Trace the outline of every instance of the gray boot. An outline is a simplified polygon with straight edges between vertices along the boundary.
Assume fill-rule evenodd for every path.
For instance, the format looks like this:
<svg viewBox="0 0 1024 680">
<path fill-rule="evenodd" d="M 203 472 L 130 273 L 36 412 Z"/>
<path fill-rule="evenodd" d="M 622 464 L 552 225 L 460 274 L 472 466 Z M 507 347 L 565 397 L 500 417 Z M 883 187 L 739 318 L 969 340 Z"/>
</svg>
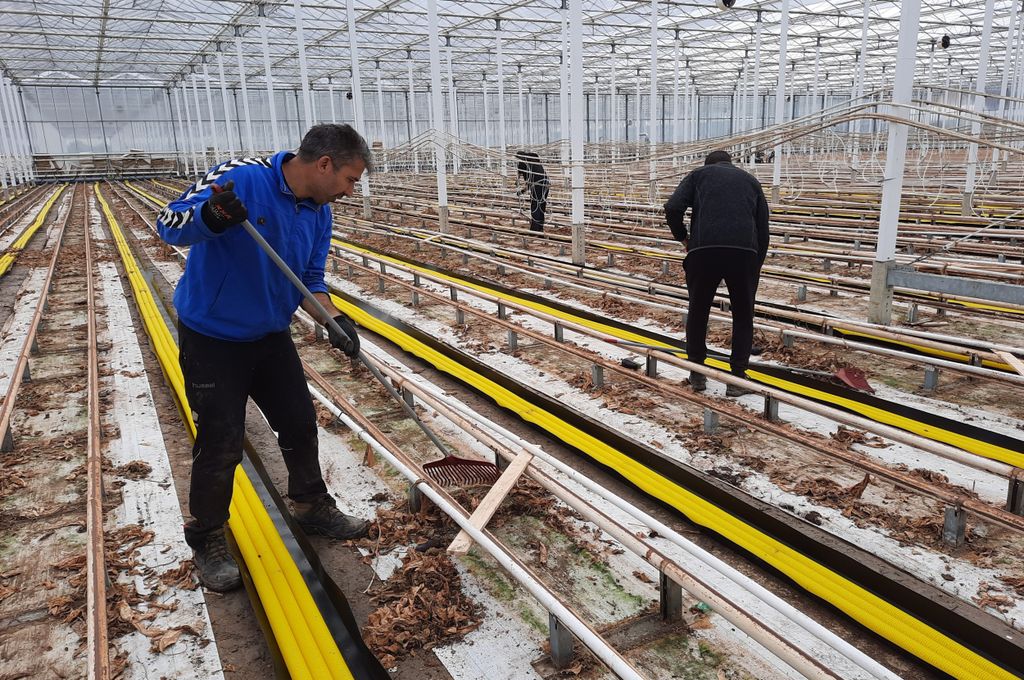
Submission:
<svg viewBox="0 0 1024 680">
<path fill-rule="evenodd" d="M 697 392 L 702 392 L 706 390 L 707 386 L 707 379 L 705 375 L 691 370 L 689 377 L 690 386 L 692 391 Z"/>
<path fill-rule="evenodd" d="M 343 513 L 337 509 L 334 499 L 327 493 L 310 502 L 294 502 L 294 518 L 307 534 L 319 534 L 333 539 L 344 540 L 360 538 L 368 534 L 370 522 Z"/>
<path fill-rule="evenodd" d="M 241 577 L 237 564 L 228 549 L 224 528 L 222 527 L 208 534 L 202 547 L 194 550 L 194 560 L 202 585 L 210 590 L 218 592 L 227 592 L 238 588 L 241 584 Z"/>
</svg>

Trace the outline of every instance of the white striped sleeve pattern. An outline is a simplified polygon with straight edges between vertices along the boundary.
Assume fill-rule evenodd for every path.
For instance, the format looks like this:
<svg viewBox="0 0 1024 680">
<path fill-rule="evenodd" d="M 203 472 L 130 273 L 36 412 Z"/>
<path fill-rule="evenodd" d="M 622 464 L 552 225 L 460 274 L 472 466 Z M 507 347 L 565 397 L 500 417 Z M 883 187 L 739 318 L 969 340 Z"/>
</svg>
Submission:
<svg viewBox="0 0 1024 680">
<path fill-rule="evenodd" d="M 184 195 L 177 201 L 187 201 L 208 188 L 228 172 L 238 167 L 256 165 L 271 168 L 272 164 L 270 159 L 262 157 L 250 157 L 230 160 L 214 168 L 189 188 Z M 166 227 L 179 228 L 188 223 L 193 219 L 196 206 L 190 206 L 185 210 L 178 212 L 172 210 L 170 202 L 160 213 L 159 219 Z"/>
</svg>

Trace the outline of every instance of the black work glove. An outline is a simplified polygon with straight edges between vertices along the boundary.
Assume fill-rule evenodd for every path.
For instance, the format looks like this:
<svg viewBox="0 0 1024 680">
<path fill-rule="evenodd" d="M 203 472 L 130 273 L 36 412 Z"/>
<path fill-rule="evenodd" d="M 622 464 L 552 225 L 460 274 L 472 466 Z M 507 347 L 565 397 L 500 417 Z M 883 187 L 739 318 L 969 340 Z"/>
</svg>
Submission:
<svg viewBox="0 0 1024 680">
<path fill-rule="evenodd" d="M 345 338 L 336 333 L 332 327 L 328 326 L 329 343 L 335 348 L 340 350 L 348 356 L 355 358 L 359 353 L 360 347 L 360 343 L 356 329 L 350 318 L 344 314 L 340 314 L 334 317 L 334 320 L 342 330 L 349 337 Z"/>
<path fill-rule="evenodd" d="M 241 223 L 248 218 L 247 209 L 238 197 L 233 191 L 234 184 L 233 180 L 229 180 L 223 187 L 214 184 L 210 186 L 214 195 L 202 205 L 201 212 L 202 219 L 209 229 L 216 233 L 222 233 L 228 228 Z"/>
</svg>

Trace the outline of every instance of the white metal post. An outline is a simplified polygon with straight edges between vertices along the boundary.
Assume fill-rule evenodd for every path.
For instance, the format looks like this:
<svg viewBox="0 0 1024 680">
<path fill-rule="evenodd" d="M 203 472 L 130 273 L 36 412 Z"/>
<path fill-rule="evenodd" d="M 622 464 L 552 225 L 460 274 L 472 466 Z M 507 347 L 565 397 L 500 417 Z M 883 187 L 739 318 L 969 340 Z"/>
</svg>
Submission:
<svg viewBox="0 0 1024 680">
<path fill-rule="evenodd" d="M 297 47 L 299 66 L 299 73 L 303 96 L 303 109 L 304 133 L 313 125 L 314 118 L 312 109 L 310 87 L 308 75 L 303 28 L 302 6 L 300 0 L 293 0 Z"/>
<path fill-rule="evenodd" d="M 868 34 L 869 14 L 871 0 L 864 0 L 862 19 L 860 51 L 857 66 L 854 95 L 856 105 L 861 105 L 864 94 L 864 83 Z M 851 164 L 854 169 L 859 169 L 860 134 L 863 130 L 863 121 L 859 120 L 853 123 L 855 130 L 853 136 L 853 154 Z"/>
<path fill-rule="evenodd" d="M 199 137 L 200 141 L 200 151 L 203 161 L 203 170 L 207 169 L 211 167 L 207 154 L 208 147 L 207 145 L 209 137 L 207 131 L 202 115 L 196 80 L 198 80 L 193 69 L 191 86 L 196 115 L 197 129 L 200 133 Z"/>
<path fill-rule="evenodd" d="M 759 87 L 760 83 L 761 50 L 762 40 L 762 32 L 763 24 L 761 11 L 757 10 L 756 18 L 755 55 L 751 108 L 751 125 L 750 129 L 759 129 L 761 126 L 760 115 L 761 107 Z"/>
<path fill-rule="evenodd" d="M 681 60 L 681 56 L 682 44 L 677 29 L 674 43 L 673 78 L 673 116 L 672 133 L 671 138 L 673 143 L 676 144 L 680 141 L 679 129 L 680 117 L 680 105 L 679 101 L 680 95 L 680 77 L 679 64 Z M 678 165 L 678 155 L 673 150 L 673 166 Z"/>
<path fill-rule="evenodd" d="M 428 14 L 428 37 L 430 60 L 431 88 L 431 102 L 434 120 L 436 124 L 432 131 L 437 182 L 439 223 L 441 232 L 448 232 L 448 205 L 446 167 L 446 161 L 444 149 L 438 137 L 438 128 L 443 125 L 443 108 L 441 96 L 441 76 L 438 31 L 437 5 L 436 0 L 427 0 Z M 500 36 L 499 38 L 499 53 L 500 51 Z"/>
<path fill-rule="evenodd" d="M 446 51 L 448 82 L 449 124 L 449 142 L 451 146 L 452 166 L 453 174 L 458 174 L 460 170 L 460 162 L 461 156 L 459 148 L 459 140 L 460 136 L 456 85 L 452 63 L 452 51 L 450 43 L 450 36 L 446 36 Z"/>
<path fill-rule="evenodd" d="M 181 103 L 180 92 L 177 87 L 171 87 L 174 93 L 174 100 L 177 116 L 181 154 L 184 162 L 185 176 L 191 174 L 188 149 L 186 143 L 188 138 L 185 133 L 185 126 Z M 198 167 L 195 171 L 198 172 Z"/>
<path fill-rule="evenodd" d="M 584 118 L 583 95 L 583 44 L 582 40 L 583 26 L 582 0 L 570 0 L 569 22 L 570 40 L 570 72 L 571 158 L 572 167 L 571 178 L 572 204 L 571 226 L 572 238 L 572 262 L 577 265 L 585 265 L 584 214 L 584 153 L 583 138 L 586 122 Z"/>
<path fill-rule="evenodd" d="M 500 19 L 496 19 L 496 55 L 497 77 L 498 115 L 498 140 L 500 149 L 499 170 L 502 177 L 507 177 L 506 150 L 506 125 L 505 106 L 504 85 L 502 39 L 500 27 Z"/>
<path fill-rule="evenodd" d="M 235 43 L 242 99 L 246 133 L 247 137 L 247 150 L 249 154 L 254 156 L 256 153 L 256 147 L 252 128 L 245 70 L 243 57 L 241 31 L 240 27 L 235 27 Z"/>
<path fill-rule="evenodd" d="M 484 142 L 486 166 L 489 171 L 491 167 L 491 159 L 490 150 L 492 146 L 492 140 L 490 130 L 490 123 L 488 94 L 486 72 L 481 76 L 482 92 L 482 99 L 484 119 Z"/>
<path fill-rule="evenodd" d="M 1002 75 L 1000 89 L 1000 98 L 998 103 L 997 118 L 1002 118 L 1006 102 L 1005 98 L 1008 93 L 1008 89 L 1010 66 L 1010 58 L 1014 47 L 1013 40 L 1016 29 L 1018 18 L 1018 0 L 1011 0 L 1011 17 L 1007 27 L 1007 37 L 1002 68 Z M 993 173 L 995 173 L 1000 153 L 999 149 L 993 149 L 992 154 L 992 167 Z"/>
<path fill-rule="evenodd" d="M 888 274 L 895 262 L 897 230 L 904 173 L 908 126 L 901 123 L 890 123 L 889 128 L 885 174 L 883 179 L 878 238 L 872 272 L 871 296 L 869 306 L 869 319 L 872 323 L 887 324 L 891 323 L 892 288 L 887 285 Z M 921 0 L 904 0 L 900 7 L 900 25 L 892 103 L 893 115 L 900 118 L 908 118 L 910 113 L 907 107 L 911 101 L 914 75 Z"/>
<path fill-rule="evenodd" d="M 524 112 L 524 99 L 523 86 L 522 65 L 517 63 L 518 79 L 518 96 L 519 118 L 519 146 L 525 149 L 526 141 L 526 134 Z"/>
<path fill-rule="evenodd" d="M 656 145 L 658 141 L 657 93 L 658 79 L 658 0 L 651 0 L 651 20 L 650 73 L 649 138 L 650 157 L 649 166 L 649 200 L 653 205 L 657 200 L 657 176 Z"/>
<path fill-rule="evenodd" d="M 636 145 L 636 157 L 638 161 L 641 155 L 642 149 L 641 145 L 642 119 L 641 97 L 642 93 L 641 78 L 641 71 L 638 67 L 636 70 L 636 102 L 634 118 L 635 123 Z"/>
<path fill-rule="evenodd" d="M 408 85 L 409 97 L 409 113 L 411 124 L 410 144 L 413 158 L 413 170 L 415 174 L 419 174 L 418 153 L 418 149 L 412 146 L 412 139 L 418 136 L 418 129 L 416 115 L 416 107 L 414 86 L 413 73 L 413 63 L 410 52 L 407 62 Z"/>
<path fill-rule="evenodd" d="M 611 129 L 610 140 L 612 143 L 612 155 L 613 161 L 618 159 L 618 143 L 620 135 L 618 114 L 616 76 L 617 71 L 614 54 L 614 43 L 612 46 L 612 57 L 610 67 L 611 76 L 610 89 L 610 119 Z"/>
<path fill-rule="evenodd" d="M 0 100 L 0 147 L 4 151 L 0 160 L 4 163 L 0 169 L 0 180 L 6 198 L 8 186 L 8 175 L 12 187 L 18 186 L 21 182 L 18 176 L 15 149 L 13 140 L 14 122 L 6 106 Z M 6 85 L 0 76 L 0 88 L 6 89 Z"/>
<path fill-rule="evenodd" d="M 981 122 L 980 117 L 984 110 L 988 62 L 989 58 L 990 40 L 994 11 L 994 0 L 986 0 L 985 12 L 973 98 L 973 110 L 976 115 L 971 127 L 971 135 L 975 138 L 979 137 L 981 132 Z M 978 157 L 978 145 L 976 141 L 971 141 L 968 147 L 968 159 L 966 173 L 966 182 L 963 196 L 962 211 L 965 215 L 970 214 L 973 208 L 973 194 L 975 186 Z"/>
<path fill-rule="evenodd" d="M 218 65 L 219 84 L 221 93 L 222 103 L 225 119 L 225 125 L 227 133 L 225 137 L 228 146 L 227 155 L 234 156 L 233 132 L 232 117 L 230 114 L 225 77 L 222 48 L 218 45 L 216 53 Z M 239 150 L 241 146 L 239 143 Z"/>
<path fill-rule="evenodd" d="M 570 152 L 569 129 L 569 84 L 568 80 L 569 54 L 567 18 L 567 5 L 566 0 L 562 0 L 560 13 L 561 17 L 561 48 L 559 106 L 560 110 L 560 157 L 563 177 L 568 180 L 570 174 L 569 157 Z"/>
<path fill-rule="evenodd" d="M 279 134 L 277 122 L 276 109 L 268 41 L 268 30 L 264 6 L 259 4 L 258 9 L 263 54 L 265 77 L 267 91 L 268 109 L 270 117 L 271 137 L 274 147 L 274 151 L 280 150 Z"/>
<path fill-rule="evenodd" d="M 366 134 L 360 76 L 354 0 L 346 0 L 347 16 L 347 28 L 350 50 L 350 65 L 351 71 L 354 119 L 358 131 L 362 134 Z M 361 179 L 361 187 L 363 210 L 364 219 L 370 219 L 372 215 L 370 200 L 370 187 L 368 173 L 364 172 Z"/>
<path fill-rule="evenodd" d="M 789 19 L 789 0 L 782 0 L 781 8 L 778 80 L 776 90 L 775 122 L 776 126 L 781 125 L 784 117 L 784 105 L 788 31 Z M 776 143 L 774 147 L 774 158 L 772 192 L 772 201 L 778 203 L 780 196 L 782 149 L 781 144 Z"/>
<path fill-rule="evenodd" d="M 378 113 L 378 119 L 380 123 L 380 130 L 382 149 L 385 159 L 384 168 L 385 172 L 389 171 L 386 150 L 388 146 L 385 116 L 384 111 L 381 72 L 378 60 L 375 64 Z"/>
<path fill-rule="evenodd" d="M 31 176 L 29 170 L 31 154 L 26 152 L 25 132 L 20 120 L 15 93 L 15 85 L 13 80 L 5 77 L 0 77 L 0 102 L 9 121 L 11 138 L 12 166 L 22 182 L 29 182 Z"/>
<path fill-rule="evenodd" d="M 197 137 L 197 125 L 193 126 L 189 109 L 187 85 L 183 76 L 181 83 L 181 92 L 185 117 L 187 124 L 187 134 L 186 138 L 192 150 L 193 160 L 193 165 L 195 169 L 195 175 L 199 176 L 207 169 L 200 164 Z"/>
<path fill-rule="evenodd" d="M 206 54 L 202 59 L 202 65 L 204 86 L 209 114 L 210 125 L 209 130 L 211 135 L 210 140 L 214 150 L 214 156 L 215 162 L 219 162 L 222 158 L 218 139 L 216 119 L 212 96 Z"/>
<path fill-rule="evenodd" d="M 333 79 L 332 77 L 328 77 L 328 98 L 332 123 L 337 123 L 336 109 L 334 88 Z"/>
<path fill-rule="evenodd" d="M 13 78 L 9 78 L 6 83 L 12 122 L 14 127 L 14 140 L 15 144 L 13 148 L 20 149 L 21 169 L 22 178 L 25 183 L 32 182 L 35 178 L 35 171 L 32 159 L 32 151 L 29 136 L 27 122 L 19 105 L 21 98 Z"/>
</svg>

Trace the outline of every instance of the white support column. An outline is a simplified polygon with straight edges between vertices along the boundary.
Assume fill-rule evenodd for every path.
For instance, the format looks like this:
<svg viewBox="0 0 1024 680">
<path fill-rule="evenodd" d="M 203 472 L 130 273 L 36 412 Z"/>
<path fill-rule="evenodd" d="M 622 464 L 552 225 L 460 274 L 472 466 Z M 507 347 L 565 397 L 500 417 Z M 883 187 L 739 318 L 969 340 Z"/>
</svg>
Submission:
<svg viewBox="0 0 1024 680">
<path fill-rule="evenodd" d="M 820 110 L 818 103 L 818 91 L 820 72 L 820 63 L 821 39 L 819 35 L 816 40 L 815 56 L 814 71 L 812 87 L 812 99 L 810 109 L 811 114 L 816 113 Z"/>
<path fill-rule="evenodd" d="M 271 137 L 275 152 L 280 150 L 279 134 L 277 121 L 273 82 L 268 42 L 268 30 L 264 6 L 258 5 L 260 31 L 261 35 L 268 107 L 270 117 Z"/>
<path fill-rule="evenodd" d="M 314 117 L 311 100 L 310 85 L 308 75 L 303 27 L 303 16 L 301 0 L 293 0 L 294 13 L 300 82 L 303 95 L 303 120 L 304 124 L 303 135 L 314 123 Z"/>
<path fill-rule="evenodd" d="M 872 273 L 871 296 L 869 304 L 869 319 L 872 323 L 887 324 L 891 323 L 892 288 L 887 285 L 888 273 L 895 263 L 897 230 L 903 181 L 908 129 L 906 124 L 890 123 L 889 129 L 885 172 L 883 180 L 878 239 Z M 915 65 L 921 0 L 904 0 L 900 6 L 900 26 L 892 104 L 893 114 L 901 118 L 909 118 L 910 111 L 905 107 L 911 103 Z"/>
<path fill-rule="evenodd" d="M 978 63 L 977 74 L 975 80 L 972 108 L 976 117 L 971 127 L 971 136 L 978 137 L 981 133 L 981 125 L 980 116 L 984 111 L 987 74 L 990 45 L 990 40 L 994 11 L 994 0 L 986 0 L 985 11 Z M 976 179 L 978 156 L 978 143 L 972 140 L 968 147 L 968 155 L 966 173 L 966 182 L 963 196 L 962 211 L 964 215 L 971 214 L 973 207 L 973 195 Z"/>
<path fill-rule="evenodd" d="M 346 0 L 347 16 L 347 28 L 350 50 L 350 66 L 351 70 L 354 119 L 356 129 L 362 134 L 366 134 L 360 74 L 354 0 Z M 363 209 L 363 218 L 372 219 L 370 200 L 370 186 L 368 173 L 364 172 L 361 181 L 361 189 Z"/>
<path fill-rule="evenodd" d="M 412 139 L 418 135 L 418 128 L 416 116 L 416 108 L 413 73 L 413 63 L 410 50 L 407 61 L 407 67 L 409 100 L 409 113 L 411 125 L 410 145 L 412 146 Z M 418 149 L 412 147 L 413 165 L 413 172 L 419 175 L 419 162 Z"/>
<path fill-rule="evenodd" d="M 641 98 L 642 92 L 641 77 L 641 71 L 638 67 L 636 70 L 636 101 L 634 118 L 636 127 L 635 131 L 636 137 L 636 157 L 638 161 L 642 151 L 641 143 L 642 144 L 641 136 L 642 128 L 642 103 Z"/>
<path fill-rule="evenodd" d="M 688 64 L 689 62 L 687 59 L 683 79 L 683 102 L 682 141 L 685 142 L 691 141 L 690 133 L 691 129 L 690 121 L 692 100 L 691 99 L 691 83 Z"/>
<path fill-rule="evenodd" d="M 502 177 L 507 177 L 506 148 L 506 126 L 503 65 L 502 38 L 500 27 L 500 19 L 495 19 L 496 40 L 497 89 L 498 103 L 498 140 L 500 149 L 499 170 Z"/>
<path fill-rule="evenodd" d="M 191 174 L 188 149 L 186 143 L 188 138 L 186 136 L 184 118 L 182 109 L 179 89 L 173 86 L 169 89 L 174 91 L 174 101 L 178 126 L 178 131 L 180 142 L 180 148 L 184 169 L 184 174 L 187 176 Z"/>
<path fill-rule="evenodd" d="M 572 204 L 571 222 L 572 242 L 572 262 L 577 265 L 585 265 L 584 200 L 584 154 L 583 137 L 585 126 L 583 99 L 583 44 L 582 40 L 583 24 L 582 0 L 569 0 L 570 62 L 571 161 L 572 165 L 571 180 Z"/>
<path fill-rule="evenodd" d="M 328 98 L 331 118 L 331 122 L 336 125 L 337 121 L 335 95 L 333 77 L 328 76 Z"/>
<path fill-rule="evenodd" d="M 613 163 L 618 157 L 618 144 L 620 137 L 620 130 L 618 114 L 618 108 L 616 78 L 617 71 L 614 54 L 614 43 L 612 46 L 612 55 L 610 67 L 611 76 L 610 89 L 610 121 L 611 129 L 610 140 L 612 143 L 612 155 Z"/>
<path fill-rule="evenodd" d="M 658 0 L 651 0 L 651 23 L 650 72 L 649 139 L 650 158 L 649 165 L 649 201 L 653 204 L 657 202 L 657 172 L 656 149 L 659 128 L 657 115 L 658 61 Z"/>
<path fill-rule="evenodd" d="M 388 146 L 385 115 L 384 110 L 381 71 L 378 59 L 375 63 L 376 88 L 377 94 L 378 122 L 379 120 L 382 147 L 385 151 L 385 159 Z M 385 161 L 385 171 L 388 171 L 388 165 L 386 160 Z"/>
<path fill-rule="evenodd" d="M 217 130 L 217 124 L 211 89 L 207 61 L 208 56 L 204 55 L 202 64 L 204 88 L 208 107 L 210 125 L 209 129 L 210 135 L 210 141 L 214 150 L 214 162 L 221 162 L 222 157 Z"/>
<path fill-rule="evenodd" d="M 1004 98 L 1008 95 L 1008 90 L 1010 66 L 1010 59 L 1014 46 L 1013 39 L 1016 31 L 1018 20 L 1018 0 L 1011 0 L 1011 16 L 1007 28 L 1007 37 L 1002 67 L 1002 75 L 1000 89 L 1000 97 L 996 117 L 1002 119 L 1006 102 Z M 999 149 L 993 149 L 992 154 L 992 172 L 996 173 L 996 166 L 1000 157 L 1000 153 Z"/>
<path fill-rule="evenodd" d="M 241 28 L 236 26 L 235 29 L 235 43 L 244 116 L 247 146 L 245 150 L 249 155 L 256 156 L 256 148 L 255 141 L 252 129 L 249 100 L 247 86 L 242 46 Z"/>
<path fill-rule="evenodd" d="M 775 126 L 780 125 L 784 119 L 784 106 L 788 32 L 789 20 L 789 0 L 782 0 L 781 7 L 779 57 L 779 63 L 775 105 Z M 774 147 L 774 158 L 772 192 L 772 202 L 777 203 L 780 197 L 782 150 L 781 144 L 776 143 Z"/>
<path fill-rule="evenodd" d="M 0 142 L 2 142 L 4 171 L 0 176 L 4 176 L 3 187 L 6 192 L 8 185 L 6 177 L 9 177 L 11 186 L 17 186 L 24 181 L 24 175 L 19 158 L 20 151 L 16 142 L 16 128 L 15 119 L 9 109 L 6 93 L 7 89 L 6 78 L 0 75 Z"/>
<path fill-rule="evenodd" d="M 449 232 L 448 219 L 448 203 L 445 153 L 438 137 L 438 128 L 443 125 L 443 108 L 441 96 L 441 76 L 438 31 L 437 0 L 427 0 L 428 16 L 428 37 L 430 60 L 431 88 L 431 106 L 436 124 L 432 131 L 437 182 L 438 202 L 438 213 L 441 232 Z M 500 36 L 499 36 L 498 50 L 500 54 Z"/>
<path fill-rule="evenodd" d="M 0 95 L 0 150 L 2 150 L 0 173 L 0 181 L 4 194 L 4 198 L 7 198 L 8 178 L 11 187 L 17 186 L 21 183 L 16 166 L 16 156 L 13 138 L 14 122 L 4 102 L 4 98 Z M 4 79 L 0 76 L 0 89 L 6 89 Z"/>
<path fill-rule="evenodd" d="M 532 146 L 534 145 L 534 140 L 536 139 L 533 115 L 533 94 L 532 87 L 528 87 L 527 90 L 526 108 L 527 114 L 527 134 Z"/>
<path fill-rule="evenodd" d="M 486 166 L 489 171 L 492 165 L 491 160 L 490 150 L 492 146 L 492 139 L 490 129 L 490 122 L 488 93 L 486 73 L 483 73 L 481 77 L 483 113 L 484 117 L 484 142 Z"/>
<path fill-rule="evenodd" d="M 460 172 L 460 165 L 461 155 L 459 147 L 460 141 L 459 121 L 457 105 L 457 92 L 452 63 L 452 51 L 450 43 L 450 36 L 446 36 L 446 52 L 448 83 L 449 131 L 449 143 L 451 147 L 452 167 L 453 176 Z"/>
<path fill-rule="evenodd" d="M 524 113 L 524 97 L 523 88 L 522 65 L 517 63 L 518 85 L 518 99 L 519 121 L 519 144 L 520 148 L 525 148 L 526 142 L 526 133 Z"/>
<path fill-rule="evenodd" d="M 673 119 L 671 139 L 675 145 L 680 141 L 680 132 L 679 128 L 680 120 L 680 77 L 679 64 L 681 60 L 681 56 L 682 44 L 679 38 L 679 32 L 677 28 L 674 44 L 673 77 Z M 678 166 L 678 154 L 673 151 L 673 166 Z"/>
<path fill-rule="evenodd" d="M 762 35 L 763 24 L 761 11 L 758 10 L 756 16 L 754 77 L 752 89 L 751 114 L 751 124 L 750 129 L 759 129 L 761 126 L 760 113 L 762 110 L 762 104 L 760 100 L 760 78 Z"/>
<path fill-rule="evenodd" d="M 568 183 L 570 176 L 570 170 L 569 159 L 570 155 L 569 126 L 569 84 L 568 80 L 569 54 L 567 18 L 567 0 L 562 0 L 560 13 L 561 19 L 561 43 L 559 104 L 560 112 L 560 158 L 563 176 Z"/>
<path fill-rule="evenodd" d="M 737 109 L 733 116 L 735 123 L 735 128 L 734 133 L 743 135 L 746 131 L 746 108 L 749 101 L 748 92 L 748 83 L 749 69 L 747 66 L 749 56 L 748 50 L 744 50 L 744 58 L 741 66 L 739 70 L 736 92 L 734 94 L 734 99 Z"/>
<path fill-rule="evenodd" d="M 200 151 L 202 159 L 202 172 L 210 168 L 211 164 L 207 156 L 208 144 L 209 137 L 207 131 L 206 125 L 202 115 L 196 80 L 197 76 L 193 69 L 191 86 L 193 97 L 193 101 L 196 113 L 197 131 L 199 133 Z"/>
<path fill-rule="evenodd" d="M 32 182 L 35 174 L 32 162 L 32 154 L 27 131 L 27 125 L 20 110 L 18 96 L 13 78 L 2 78 L 3 89 L 9 116 L 13 157 L 12 162 L 23 183 Z"/>
<path fill-rule="evenodd" d="M 854 100 L 857 105 L 861 105 L 864 94 L 864 83 L 867 47 L 870 4 L 872 0 L 864 0 L 862 17 L 861 40 L 854 90 Z M 854 133 L 852 136 L 853 140 L 853 152 L 851 164 L 854 170 L 859 169 L 860 132 L 863 131 L 863 121 L 855 121 L 852 125 Z"/>
<path fill-rule="evenodd" d="M 602 124 L 600 98 L 600 87 L 599 76 L 595 75 L 594 90 L 594 103 L 595 121 L 594 125 L 595 133 L 595 141 L 599 142 L 603 138 L 602 131 Z M 600 160 L 600 144 L 595 144 L 593 157 L 595 161 Z"/>
<path fill-rule="evenodd" d="M 181 82 L 181 93 L 183 104 L 183 108 L 187 125 L 185 136 L 183 138 L 183 146 L 184 148 L 186 140 L 192 151 L 194 171 L 195 175 L 199 176 L 204 173 L 206 168 L 201 165 L 199 158 L 199 147 L 196 134 L 198 123 L 194 127 L 191 118 L 188 101 L 188 91 L 184 76 Z"/>
<path fill-rule="evenodd" d="M 218 43 L 216 54 L 218 65 L 219 82 L 223 108 L 225 119 L 225 125 L 227 133 L 225 137 L 228 146 L 227 154 L 230 158 L 234 156 L 234 129 L 232 117 L 230 111 L 226 85 L 223 57 L 223 53 L 220 45 Z M 237 147 L 241 150 L 241 144 Z"/>
</svg>

